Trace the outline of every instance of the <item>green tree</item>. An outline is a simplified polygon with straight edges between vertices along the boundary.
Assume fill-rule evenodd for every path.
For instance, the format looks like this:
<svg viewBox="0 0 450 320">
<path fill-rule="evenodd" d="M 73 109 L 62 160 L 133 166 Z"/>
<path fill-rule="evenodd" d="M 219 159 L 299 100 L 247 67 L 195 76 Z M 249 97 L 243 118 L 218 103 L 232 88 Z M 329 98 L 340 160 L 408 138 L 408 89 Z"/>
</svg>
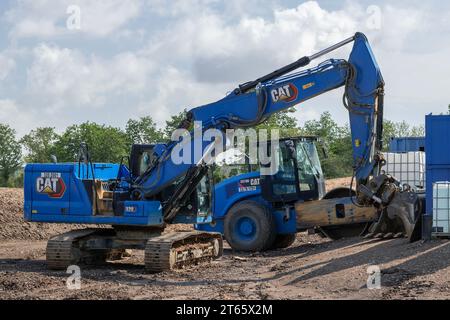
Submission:
<svg viewBox="0 0 450 320">
<path fill-rule="evenodd" d="M 81 143 L 84 142 L 88 145 L 92 162 L 120 162 L 123 156 L 129 155 L 130 146 L 127 134 L 120 129 L 109 126 L 101 125 L 91 122 L 87 122 L 82 124 L 68 127 L 55 144 L 56 154 L 59 161 L 66 162 L 78 161 L 77 157 Z"/>
<path fill-rule="evenodd" d="M 405 121 L 399 122 L 395 122 L 388 120 L 384 120 L 383 131 L 383 146 L 384 144 L 383 150 L 386 151 L 389 149 L 389 145 L 392 138 L 399 137 L 421 137 L 425 136 L 425 130 L 424 126 L 411 126 Z"/>
<path fill-rule="evenodd" d="M 0 124 L 0 175 L 1 173 L 0 182 L 0 186 L 7 186 L 8 183 L 13 174 L 20 168 L 21 164 L 22 153 L 20 144 L 16 138 L 16 133 L 14 129 L 7 125 Z"/>
<path fill-rule="evenodd" d="M 166 121 L 166 123 L 165 127 L 163 131 L 163 136 L 164 140 L 170 141 L 171 140 L 172 132 L 177 129 L 182 122 L 186 117 L 187 113 L 187 112 L 186 108 L 184 110 L 176 115 L 172 116 L 171 117 L 170 119 Z"/>
<path fill-rule="evenodd" d="M 299 136 L 301 135 L 301 130 L 298 125 L 298 120 L 291 114 L 295 113 L 295 109 L 292 108 L 285 111 L 276 113 L 269 118 L 264 122 L 257 127 L 257 129 L 265 129 L 270 132 L 273 128 L 279 130 L 280 134 L 280 138 L 285 138 Z"/>
<path fill-rule="evenodd" d="M 157 129 L 156 124 L 150 116 L 141 117 L 141 118 L 137 120 L 132 119 L 128 120 L 126 127 L 126 133 L 129 139 L 132 144 L 152 144 L 164 141 L 164 135 L 161 131 Z"/>
<path fill-rule="evenodd" d="M 55 144 L 59 137 L 54 128 L 50 127 L 44 127 L 33 130 L 28 134 L 23 137 L 20 141 L 23 146 L 27 152 L 25 157 L 25 161 L 29 163 L 48 163 L 51 159 L 51 155 L 56 154 Z"/>
<path fill-rule="evenodd" d="M 319 120 L 315 120 L 307 121 L 304 126 L 302 131 L 304 135 L 320 137 L 321 142 L 327 151 L 327 157 L 324 157 L 323 153 L 319 152 L 321 159 L 322 165 L 326 178 L 336 178 L 350 176 L 353 170 L 352 167 L 353 163 L 351 135 L 348 125 L 344 126 L 339 126 L 333 119 L 329 112 L 325 112 L 321 116 Z"/>
</svg>

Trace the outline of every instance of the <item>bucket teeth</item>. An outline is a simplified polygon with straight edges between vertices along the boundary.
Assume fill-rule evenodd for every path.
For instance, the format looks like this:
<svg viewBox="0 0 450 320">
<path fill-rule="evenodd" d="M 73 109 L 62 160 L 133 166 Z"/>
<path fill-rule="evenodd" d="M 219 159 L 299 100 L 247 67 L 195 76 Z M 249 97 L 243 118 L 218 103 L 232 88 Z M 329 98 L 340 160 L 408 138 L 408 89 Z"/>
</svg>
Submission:
<svg viewBox="0 0 450 320">
<path fill-rule="evenodd" d="M 379 220 L 373 224 L 370 230 L 370 233 L 375 234 L 375 238 L 381 238 L 380 233 L 387 239 L 407 237 L 411 242 L 417 241 L 421 239 L 421 207 L 417 195 L 408 191 L 400 192 L 398 191 L 388 206 L 382 210 Z"/>
<path fill-rule="evenodd" d="M 388 239 L 393 239 L 394 237 L 394 233 L 388 233 L 384 235 L 383 239 L 390 240 Z"/>
<path fill-rule="evenodd" d="M 375 234 L 374 233 L 371 233 L 367 234 L 367 235 L 362 238 L 364 239 L 370 239 L 374 238 Z"/>
</svg>

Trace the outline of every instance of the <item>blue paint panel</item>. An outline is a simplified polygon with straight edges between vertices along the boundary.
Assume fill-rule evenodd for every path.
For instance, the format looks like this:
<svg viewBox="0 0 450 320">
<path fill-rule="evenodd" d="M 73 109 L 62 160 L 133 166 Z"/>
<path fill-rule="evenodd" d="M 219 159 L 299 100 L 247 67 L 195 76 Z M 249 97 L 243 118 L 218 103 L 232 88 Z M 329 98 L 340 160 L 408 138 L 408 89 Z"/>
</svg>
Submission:
<svg viewBox="0 0 450 320">
<path fill-rule="evenodd" d="M 426 141 L 425 145 L 426 151 L 426 197 L 427 214 L 432 216 L 433 210 L 433 183 L 446 181 L 450 181 L 450 116 L 432 115 L 428 115 L 426 118 Z"/>
<path fill-rule="evenodd" d="M 93 179 L 91 175 L 80 173 L 92 168 L 82 165 L 80 170 L 78 164 L 67 164 L 28 164 L 25 169 L 25 188 L 24 217 L 26 221 L 41 222 L 95 224 L 128 225 L 147 226 L 154 225 L 158 226 L 162 225 L 162 210 L 160 202 L 154 201 L 125 202 L 125 206 L 133 207 L 137 209 L 124 212 L 124 216 L 108 216 L 94 215 L 90 185 L 78 177 Z M 93 164 L 95 179 L 107 180 L 116 179 L 120 169 L 120 175 L 125 176 L 128 172 L 127 168 L 112 164 Z M 51 182 L 42 181 L 47 177 L 60 177 L 65 185 L 65 190 L 60 197 L 52 197 L 53 193 L 48 193 L 50 189 L 44 192 L 42 190 L 45 183 L 51 188 Z"/>
<path fill-rule="evenodd" d="M 147 221 L 146 225 L 160 225 L 163 223 L 162 214 L 162 208 L 160 202 L 156 201 L 126 201 L 125 204 L 124 217 L 129 218 L 136 218 L 145 217 Z"/>
<path fill-rule="evenodd" d="M 259 172 L 253 172 L 232 177 L 223 181 L 215 186 L 214 193 L 214 202 L 213 219 L 219 219 L 223 218 L 231 207 L 236 203 L 240 201 L 250 199 L 268 205 L 261 197 L 261 189 L 258 185 L 254 191 L 239 192 L 239 183 L 241 180 L 252 179 L 259 179 L 260 177 Z"/>
<path fill-rule="evenodd" d="M 261 174 L 258 172 L 253 172 L 232 177 L 223 181 L 215 186 L 214 195 L 215 202 L 214 203 L 213 217 L 214 225 L 208 224 L 198 224 L 194 227 L 198 230 L 224 233 L 224 220 L 227 213 L 230 208 L 241 201 L 248 200 L 259 202 L 270 210 L 275 217 L 277 232 L 279 234 L 288 234 L 296 232 L 296 214 L 293 210 L 290 215 L 290 219 L 287 221 L 284 220 L 285 212 L 278 212 L 273 210 L 271 205 L 261 197 L 261 189 L 258 185 L 255 190 L 245 191 L 247 189 L 240 189 L 240 182 L 244 180 L 259 179 Z"/>
<path fill-rule="evenodd" d="M 60 216 L 52 215 L 34 214 L 31 221 L 34 222 L 60 223 L 77 224 L 93 224 L 116 225 L 143 226 L 160 226 L 163 224 L 160 222 L 156 223 L 152 223 L 153 219 L 149 219 L 148 217 L 122 217 L 100 216 Z"/>
<path fill-rule="evenodd" d="M 393 138 L 390 140 L 389 147 L 389 152 L 398 153 L 416 152 L 421 151 L 425 151 L 425 137 L 403 137 L 399 138 Z"/>
<path fill-rule="evenodd" d="M 376 123 L 374 108 L 376 101 L 375 92 L 384 82 L 377 62 L 365 36 L 361 34 L 357 34 L 352 52 L 349 59 L 349 63 L 354 67 L 355 75 L 353 81 L 349 81 L 348 94 L 349 98 L 354 102 L 349 105 L 355 112 L 350 112 L 350 122 L 352 138 L 354 164 L 357 166 L 356 173 L 356 180 L 365 179 L 370 175 L 373 169 L 373 160 L 370 156 L 373 145 L 371 141 L 372 132 L 374 132 Z M 371 108 L 363 107 L 368 105 L 372 106 Z"/>
<path fill-rule="evenodd" d="M 222 234 L 223 236 L 224 232 L 224 220 L 222 219 L 217 219 L 219 220 L 214 220 L 214 223 L 212 224 L 196 224 L 195 227 L 196 230 L 208 232 L 217 232 Z"/>
<path fill-rule="evenodd" d="M 127 167 L 123 165 L 108 163 L 95 163 L 93 164 L 95 179 L 106 181 L 111 179 L 115 179 L 119 176 L 120 177 L 129 177 L 130 173 Z M 77 177 L 81 179 L 92 179 L 92 166 L 89 164 L 83 164 L 78 165 L 77 163 L 74 167 L 74 171 Z M 120 174 L 118 173 L 120 169 Z"/>
<path fill-rule="evenodd" d="M 427 155 L 426 159 L 426 163 L 432 165 L 450 165 L 450 116 L 440 116 L 428 115 L 426 118 L 426 151 Z"/>
<path fill-rule="evenodd" d="M 291 211 L 290 209 L 289 219 L 285 220 L 286 215 L 284 211 L 278 211 L 274 212 L 275 221 L 278 235 L 279 234 L 290 234 L 295 233 L 297 232 L 296 213 L 294 209 L 292 209 Z"/>
</svg>

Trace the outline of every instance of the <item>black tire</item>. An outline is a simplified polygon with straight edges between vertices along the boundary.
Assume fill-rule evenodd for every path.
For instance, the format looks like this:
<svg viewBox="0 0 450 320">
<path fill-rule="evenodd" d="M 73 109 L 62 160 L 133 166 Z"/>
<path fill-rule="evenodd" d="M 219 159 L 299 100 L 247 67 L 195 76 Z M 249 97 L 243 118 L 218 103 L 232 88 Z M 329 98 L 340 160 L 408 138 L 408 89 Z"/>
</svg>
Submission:
<svg viewBox="0 0 450 320">
<path fill-rule="evenodd" d="M 225 218 L 224 225 L 224 232 L 225 238 L 229 244 L 234 250 L 246 252 L 258 252 L 266 250 L 272 247 L 276 237 L 276 229 L 275 220 L 271 212 L 264 206 L 254 201 L 246 200 L 234 205 L 228 212 Z M 251 233 L 245 234 L 246 233 L 241 231 L 245 223 L 251 226 Z"/>
<path fill-rule="evenodd" d="M 272 246 L 273 249 L 282 249 L 290 247 L 295 241 L 296 239 L 296 234 L 278 234 Z"/>
</svg>

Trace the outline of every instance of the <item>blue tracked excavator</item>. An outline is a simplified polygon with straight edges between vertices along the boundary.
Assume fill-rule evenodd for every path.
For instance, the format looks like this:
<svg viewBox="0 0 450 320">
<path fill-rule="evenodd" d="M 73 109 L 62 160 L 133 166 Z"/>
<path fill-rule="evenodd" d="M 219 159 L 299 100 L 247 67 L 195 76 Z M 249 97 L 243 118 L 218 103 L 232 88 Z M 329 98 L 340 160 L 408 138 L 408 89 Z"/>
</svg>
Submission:
<svg viewBox="0 0 450 320">
<path fill-rule="evenodd" d="M 419 202 L 416 194 L 382 171 L 385 162 L 380 152 L 382 147 L 384 81 L 365 34 L 358 34 L 318 53 L 301 59 L 259 79 L 243 84 L 219 101 L 190 110 L 179 128 L 189 131 L 190 138 L 151 146 L 133 146 L 129 165 L 92 163 L 86 145 L 82 145 L 78 163 L 28 164 L 25 170 L 25 195 L 24 214 L 27 221 L 46 223 L 69 223 L 113 226 L 112 228 L 75 230 L 49 239 L 47 247 L 47 263 L 51 269 L 62 269 L 73 264 L 102 262 L 108 259 L 120 257 L 125 249 L 145 249 L 145 269 L 153 272 L 162 271 L 201 261 L 220 257 L 223 249 L 221 232 L 212 232 L 206 227 L 215 225 L 212 212 L 213 203 L 225 203 L 230 196 L 225 193 L 214 194 L 210 167 L 203 158 L 213 143 L 194 133 L 193 124 L 202 121 L 201 130 L 216 129 L 224 134 L 227 129 L 251 128 L 263 122 L 275 113 L 285 110 L 336 88 L 344 87 L 343 105 L 349 112 L 353 150 L 355 194 L 348 198 L 358 207 L 371 208 L 377 218 L 370 231 L 371 235 L 389 237 L 405 235 L 412 240 L 418 237 Z M 260 182 L 262 191 L 257 201 L 250 198 L 233 213 L 238 217 L 244 212 L 252 212 L 253 220 L 238 226 L 244 229 L 255 222 L 270 235 L 258 248 L 263 249 L 271 246 L 277 234 L 291 234 L 297 231 L 297 219 L 307 218 L 313 208 L 304 209 L 298 197 L 302 185 L 285 178 L 285 174 L 264 176 Z M 312 68 L 301 71 L 296 70 L 352 42 L 353 48 L 348 60 L 336 59 L 327 60 Z M 176 223 L 196 224 L 198 230 L 189 232 L 164 233 L 165 226 Z M 296 144 L 281 143 L 286 161 L 295 153 Z M 180 151 L 180 145 L 190 160 L 182 163 L 173 160 L 172 153 Z M 225 231 L 225 236 L 234 230 Z"/>
</svg>

